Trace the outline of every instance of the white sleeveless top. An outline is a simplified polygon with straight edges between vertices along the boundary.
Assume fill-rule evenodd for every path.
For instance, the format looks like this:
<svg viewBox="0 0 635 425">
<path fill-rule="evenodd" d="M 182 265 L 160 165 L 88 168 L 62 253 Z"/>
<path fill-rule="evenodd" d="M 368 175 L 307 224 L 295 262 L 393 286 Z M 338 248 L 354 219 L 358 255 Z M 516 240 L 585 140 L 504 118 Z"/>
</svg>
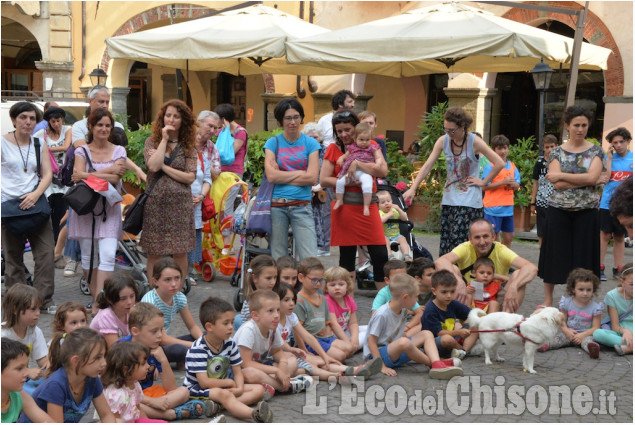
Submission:
<svg viewBox="0 0 635 425">
<path fill-rule="evenodd" d="M 475 134 L 470 132 L 466 141 L 467 145 L 460 155 L 454 155 L 451 148 L 449 135 L 445 134 L 443 148 L 445 155 L 447 176 L 442 199 L 442 205 L 455 206 L 462 206 L 474 208 L 482 208 L 482 189 L 478 186 L 468 186 L 466 179 L 470 176 L 479 177 L 479 171 L 478 160 L 475 155 L 474 150 L 474 142 Z"/>
<path fill-rule="evenodd" d="M 25 194 L 32 192 L 38 185 L 37 166 L 34 142 L 32 135 L 30 145 L 19 147 L 2 137 L 1 142 L 1 202 L 13 199 Z M 24 165 L 23 158 L 27 163 L 27 173 L 24 172 Z M 41 141 L 40 150 L 40 157 L 43 147 L 43 141 Z M 46 160 L 50 160 L 47 156 Z"/>
</svg>

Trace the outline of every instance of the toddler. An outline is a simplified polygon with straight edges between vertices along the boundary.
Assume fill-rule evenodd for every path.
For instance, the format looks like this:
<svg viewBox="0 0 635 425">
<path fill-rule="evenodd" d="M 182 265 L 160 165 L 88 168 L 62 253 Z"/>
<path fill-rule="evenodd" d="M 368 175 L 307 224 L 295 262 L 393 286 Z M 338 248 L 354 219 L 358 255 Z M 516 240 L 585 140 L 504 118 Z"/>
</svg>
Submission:
<svg viewBox="0 0 635 425">
<path fill-rule="evenodd" d="M 353 161 L 358 161 L 364 163 L 376 163 L 380 158 L 383 159 L 380 146 L 372 141 L 372 128 L 366 123 L 359 123 L 355 128 L 355 143 L 347 146 L 347 152 L 337 160 L 337 165 L 341 166 L 336 185 L 336 202 L 333 207 L 334 211 L 343 205 L 345 188 L 348 178 L 347 173 Z M 355 177 L 361 184 L 363 195 L 363 213 L 366 217 L 370 215 L 369 207 L 372 199 L 373 179 L 371 175 L 356 168 Z"/>
<path fill-rule="evenodd" d="M 2 315 L 1 334 L 2 338 L 8 338 L 22 343 L 29 347 L 31 357 L 37 364 L 38 368 L 28 368 L 27 373 L 28 380 L 25 389 L 29 394 L 41 383 L 41 379 L 49 363 L 47 356 L 48 350 L 42 331 L 37 325 L 40 314 L 40 308 L 43 302 L 39 293 L 34 287 L 23 284 L 14 284 L 7 292 L 2 301 Z"/>
<path fill-rule="evenodd" d="M 607 320 L 603 321 L 602 328 L 594 331 L 593 336 L 594 340 L 603 345 L 613 346 L 618 355 L 629 354 L 633 352 L 633 263 L 626 263 L 619 279 L 621 286 L 608 292 L 605 297 L 604 302 L 607 306 L 608 312 Z"/>
<path fill-rule="evenodd" d="M 139 295 L 137 286 L 132 277 L 127 273 L 118 272 L 109 276 L 104 283 L 104 289 L 97 297 L 97 303 L 99 311 L 90 324 L 90 328 L 95 330 L 102 334 L 106 340 L 109 348 L 118 340 L 129 335 L 128 319 L 130 310 L 135 304 L 136 300 Z"/>
<path fill-rule="evenodd" d="M 391 243 L 396 241 L 399 245 L 400 251 L 404 258 L 404 261 L 409 262 L 413 260 L 408 243 L 405 237 L 400 234 L 399 223 L 394 222 L 394 220 L 407 221 L 409 216 L 397 205 L 393 204 L 391 196 L 388 191 L 378 191 L 377 196 L 379 203 L 379 212 L 383 225 L 388 253 L 393 257 Z"/>
<path fill-rule="evenodd" d="M 559 305 L 559 309 L 567 318 L 566 324 L 562 326 L 560 330 L 551 342 L 542 346 L 539 351 L 543 352 L 547 350 L 573 345 L 581 346 L 584 351 L 588 353 L 590 357 L 595 359 L 599 358 L 599 344 L 593 340 L 593 332 L 600 328 L 601 318 L 604 308 L 603 303 L 594 301 L 593 298 L 597 292 L 600 282 L 599 278 L 592 271 L 581 268 L 576 268 L 570 272 L 566 282 L 566 292 L 568 296 L 562 296 Z"/>
<path fill-rule="evenodd" d="M 1 419 L 2 423 L 15 423 L 22 412 L 33 422 L 55 422 L 49 416 L 36 405 L 33 399 L 29 394 L 22 390 L 24 380 L 26 379 L 28 369 L 29 349 L 26 345 L 14 340 L 4 338 L 1 340 L 2 366 L 2 373 L 0 382 L 1 388 L 0 398 L 2 406 Z"/>
<path fill-rule="evenodd" d="M 330 314 L 330 320 L 337 323 L 346 335 L 355 352 L 360 350 L 361 344 L 360 333 L 366 329 L 366 325 L 360 328 L 357 317 L 357 305 L 352 297 L 353 289 L 353 282 L 349 272 L 341 267 L 335 266 L 326 270 L 324 274 L 326 282 L 325 295 Z"/>
<path fill-rule="evenodd" d="M 58 306 L 52 324 L 53 333 L 69 333 L 78 328 L 88 326 L 88 311 L 82 304 L 73 301 L 69 301 Z"/>
<path fill-rule="evenodd" d="M 103 394 L 103 388 L 99 376 L 103 371 L 106 365 L 105 358 L 107 347 L 104 337 L 92 329 L 86 328 L 79 328 L 68 334 L 57 334 L 52 340 L 50 350 L 50 366 L 47 372 L 47 378 L 33 391 L 33 398 L 36 404 L 52 418 L 54 422 L 79 422 L 89 409 L 91 402 L 93 403 L 101 422 L 115 422 L 115 417 L 111 412 Z M 19 422 L 31 422 L 24 413 L 19 417 Z"/>
<path fill-rule="evenodd" d="M 182 284 L 182 271 L 173 258 L 165 257 L 153 264 L 152 282 L 155 288 L 144 295 L 141 301 L 155 305 L 163 312 L 164 324 L 161 341 L 166 356 L 169 362 L 176 362 L 176 369 L 183 370 L 187 350 L 195 339 L 202 335 L 202 331 L 196 324 L 189 309 L 186 296 L 181 292 Z M 189 331 L 189 334 L 176 337 L 168 335 L 171 323 L 178 312 Z"/>
<path fill-rule="evenodd" d="M 500 307 L 496 299 L 501 283 L 500 281 L 495 281 L 495 266 L 493 261 L 487 257 L 480 257 L 474 262 L 472 273 L 476 282 L 479 282 L 483 284 L 482 299 L 478 299 L 474 298 L 475 286 L 471 284 L 468 288 L 468 299 L 466 304 L 471 306 L 471 308 L 477 308 L 481 309 L 487 313 L 491 313 L 499 311 Z"/>
</svg>

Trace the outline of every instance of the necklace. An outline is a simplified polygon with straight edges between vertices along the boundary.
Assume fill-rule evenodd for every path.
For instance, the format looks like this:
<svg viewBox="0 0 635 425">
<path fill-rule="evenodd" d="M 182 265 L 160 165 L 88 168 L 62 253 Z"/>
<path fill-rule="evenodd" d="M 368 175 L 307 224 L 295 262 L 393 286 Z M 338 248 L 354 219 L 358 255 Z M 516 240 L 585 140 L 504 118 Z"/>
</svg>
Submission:
<svg viewBox="0 0 635 425">
<path fill-rule="evenodd" d="M 457 156 L 461 155 L 462 152 L 466 142 L 467 136 L 467 134 L 464 134 L 463 143 L 460 145 L 455 142 L 454 139 L 451 139 L 451 144 L 460 149 L 460 150 L 459 154 L 455 154 L 453 149 L 451 149 L 453 155 Z"/>
<path fill-rule="evenodd" d="M 14 138 L 18 147 L 19 152 L 23 163 L 23 172 L 27 174 L 27 167 L 31 144 L 29 140 L 29 142 L 27 151 L 26 160 L 22 154 L 22 150 L 18 140 L 16 136 L 16 132 L 14 130 L 13 132 Z"/>
<path fill-rule="evenodd" d="M 69 380 L 68 383 L 69 383 L 69 387 L 71 390 L 72 394 L 76 396 L 80 396 L 82 394 L 84 387 L 85 381 L 82 381 L 81 389 L 77 391 L 74 389 Z"/>
<path fill-rule="evenodd" d="M 11 399 L 9 395 L 8 401 L 6 403 L 2 403 L 1 405 L 1 409 L 3 410 L 7 409 L 10 405 L 11 403 Z"/>
<path fill-rule="evenodd" d="M 222 340 L 220 344 L 217 348 L 214 344 L 212 344 L 206 337 L 205 339 L 206 341 L 210 347 L 214 352 L 218 353 L 222 350 L 223 342 Z"/>
</svg>

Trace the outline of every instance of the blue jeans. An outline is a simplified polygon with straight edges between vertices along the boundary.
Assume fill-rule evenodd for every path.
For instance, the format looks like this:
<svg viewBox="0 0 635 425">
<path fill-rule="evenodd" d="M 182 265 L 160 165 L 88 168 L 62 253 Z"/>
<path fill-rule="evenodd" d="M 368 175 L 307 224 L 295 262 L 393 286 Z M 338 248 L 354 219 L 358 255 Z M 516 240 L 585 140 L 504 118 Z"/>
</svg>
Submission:
<svg viewBox="0 0 635 425">
<path fill-rule="evenodd" d="M 270 236 L 270 242 L 271 254 L 276 261 L 280 257 L 288 255 L 288 231 L 289 225 L 291 225 L 297 252 L 301 262 L 304 258 L 317 256 L 317 241 L 312 207 L 310 203 L 301 206 L 271 207 L 272 232 Z"/>
</svg>

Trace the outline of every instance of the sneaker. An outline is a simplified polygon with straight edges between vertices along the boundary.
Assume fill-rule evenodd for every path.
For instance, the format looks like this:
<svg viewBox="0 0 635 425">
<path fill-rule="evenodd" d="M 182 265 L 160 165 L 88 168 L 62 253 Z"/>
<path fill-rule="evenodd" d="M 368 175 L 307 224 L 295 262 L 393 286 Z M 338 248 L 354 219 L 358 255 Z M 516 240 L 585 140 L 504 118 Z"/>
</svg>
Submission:
<svg viewBox="0 0 635 425">
<path fill-rule="evenodd" d="M 589 355 L 591 359 L 597 359 L 599 358 L 600 348 L 598 343 L 596 342 L 589 342 L 587 346 Z"/>
<path fill-rule="evenodd" d="M 614 267 L 612 268 L 613 278 L 615 279 L 619 279 L 621 276 L 622 269 L 623 267 L 621 266 L 617 266 L 619 267 Z"/>
<path fill-rule="evenodd" d="M 200 400 L 190 400 L 181 405 L 174 408 L 177 420 L 188 419 L 194 419 L 202 417 L 206 413 L 207 409 L 207 402 L 214 403 L 209 400 L 207 400 L 204 402 Z"/>
<path fill-rule="evenodd" d="M 461 349 L 452 349 L 451 352 L 451 357 L 454 358 L 461 360 L 465 358 L 467 353 L 466 352 L 465 350 Z"/>
<path fill-rule="evenodd" d="M 288 392 L 295 394 L 306 390 L 312 386 L 313 382 L 312 376 L 304 375 L 299 375 L 290 379 L 290 387 Z"/>
<path fill-rule="evenodd" d="M 450 359 L 445 359 L 439 360 L 439 362 L 444 364 L 447 367 L 459 367 L 463 364 L 462 363 L 461 359 L 455 358 L 448 358 Z"/>
<path fill-rule="evenodd" d="M 317 257 L 326 257 L 331 255 L 330 252 L 331 251 L 324 250 L 320 250 L 318 249 L 317 253 Z"/>
<path fill-rule="evenodd" d="M 264 394 L 263 401 L 267 401 L 271 399 L 275 394 L 275 390 L 271 385 L 264 383 L 260 384 L 265 388 L 265 392 Z"/>
<path fill-rule="evenodd" d="M 411 255 L 409 254 L 405 255 L 404 254 L 404 258 L 403 261 L 407 263 L 412 263 L 413 261 L 413 259 Z"/>
<path fill-rule="evenodd" d="M 60 255 L 54 259 L 54 265 L 56 269 L 64 269 L 67 263 L 67 262 L 63 255 Z"/>
<path fill-rule="evenodd" d="M 216 416 L 209 421 L 209 423 L 226 423 L 227 421 L 226 416 L 222 414 Z"/>
<path fill-rule="evenodd" d="M 607 281 L 607 279 L 605 273 L 605 266 L 602 264 L 601 263 L 600 270 L 600 280 L 603 281 Z"/>
<path fill-rule="evenodd" d="M 614 344 L 614 348 L 616 352 L 619 356 L 624 356 L 625 354 L 623 350 L 621 345 L 620 344 L 616 344 L 615 346 Z"/>
<path fill-rule="evenodd" d="M 463 371 L 459 366 L 454 366 L 448 367 L 444 361 L 437 361 L 433 363 L 429 373 L 430 378 L 435 379 L 444 380 L 448 380 L 456 376 L 463 376 Z M 459 360 L 457 359 L 446 359 L 449 360 Z"/>
<path fill-rule="evenodd" d="M 68 260 L 64 268 L 64 272 L 63 273 L 65 277 L 71 277 L 75 275 L 77 266 L 77 261 L 72 260 Z"/>
<path fill-rule="evenodd" d="M 359 377 L 368 378 L 380 372 L 383 365 L 383 362 L 380 357 L 377 357 L 357 367 L 350 366 L 345 370 L 344 374 L 347 376 L 355 376 Z"/>
<path fill-rule="evenodd" d="M 264 401 L 260 401 L 252 411 L 252 417 L 254 421 L 264 423 L 268 423 L 272 422 L 273 418 L 273 413 L 270 409 L 268 403 Z"/>
<path fill-rule="evenodd" d="M 55 305 L 49 305 L 48 307 L 42 308 L 40 310 L 41 313 L 46 314 L 55 315 L 57 308 L 57 306 Z"/>
<path fill-rule="evenodd" d="M 211 400 L 206 400 L 204 401 L 205 407 L 205 416 L 207 417 L 211 417 L 215 416 L 219 413 L 221 409 L 221 405 Z"/>
</svg>

